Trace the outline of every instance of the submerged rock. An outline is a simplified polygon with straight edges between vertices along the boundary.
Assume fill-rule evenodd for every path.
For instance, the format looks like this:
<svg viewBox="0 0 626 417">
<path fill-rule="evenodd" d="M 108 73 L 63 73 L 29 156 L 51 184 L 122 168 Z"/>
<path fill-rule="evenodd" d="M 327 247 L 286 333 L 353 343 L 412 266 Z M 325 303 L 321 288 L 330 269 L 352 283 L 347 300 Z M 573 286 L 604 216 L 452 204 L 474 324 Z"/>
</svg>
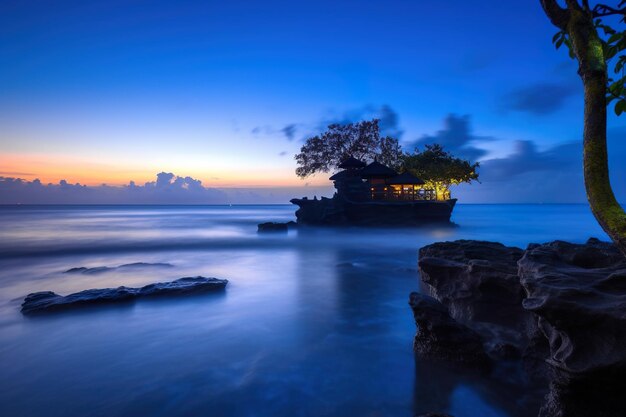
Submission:
<svg viewBox="0 0 626 417">
<path fill-rule="evenodd" d="M 117 288 L 91 289 L 68 295 L 62 296 L 50 291 L 32 293 L 26 296 L 21 307 L 22 314 L 31 314 L 62 310 L 82 306 L 127 301 L 139 298 L 196 293 L 223 290 L 227 284 L 229 280 L 197 276 L 180 278 L 175 281 L 151 284 L 138 288 L 131 288 L 122 286 Z"/>
<path fill-rule="evenodd" d="M 454 320 L 449 314 L 447 308 L 434 298 L 417 293 L 411 293 L 409 302 L 418 328 L 414 341 L 414 350 L 422 356 L 457 363 L 466 366 L 484 369 L 489 367 L 490 362 L 484 350 L 482 339 L 479 334 L 468 327 Z"/>
<path fill-rule="evenodd" d="M 168 263 L 153 263 L 137 262 L 135 263 L 124 264 L 116 267 L 101 266 L 88 268 L 86 267 L 77 267 L 71 268 L 63 272 L 70 274 L 74 273 L 89 274 L 97 274 L 111 271 L 120 270 L 133 270 L 138 268 L 157 267 L 162 267 L 169 268 L 174 266 Z"/>
<path fill-rule="evenodd" d="M 296 222 L 290 221 L 291 222 L 284 223 L 270 222 L 262 223 L 258 225 L 258 233 L 287 233 L 289 229 L 297 226 Z"/>
</svg>

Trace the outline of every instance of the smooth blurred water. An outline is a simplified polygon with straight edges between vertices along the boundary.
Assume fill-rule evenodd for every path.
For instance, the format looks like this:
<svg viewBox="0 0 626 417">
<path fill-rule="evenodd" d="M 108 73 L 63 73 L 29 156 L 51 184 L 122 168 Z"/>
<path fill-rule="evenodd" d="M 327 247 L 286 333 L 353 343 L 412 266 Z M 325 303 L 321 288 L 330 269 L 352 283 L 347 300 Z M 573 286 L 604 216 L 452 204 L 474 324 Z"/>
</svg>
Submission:
<svg viewBox="0 0 626 417">
<path fill-rule="evenodd" d="M 256 224 L 266 221 L 286 221 L 294 219 L 293 206 L 76 206 L 0 207 L 0 416 L 408 416 L 427 411 L 448 411 L 456 417 L 523 416 L 537 414 L 518 405 L 524 388 L 500 383 L 414 358 L 411 346 L 416 327 L 407 303 L 409 293 L 420 289 L 416 266 L 418 248 L 433 241 L 463 239 L 493 240 L 520 246 L 557 239 L 581 242 L 592 236 L 607 239 L 585 205 L 458 205 L 452 218 L 457 226 L 408 229 L 320 229 L 292 231 L 287 235 L 257 235 Z M 93 287 L 134 286 L 198 275 L 230 279 L 226 293 L 141 301 L 28 318 L 18 311 L 24 295 L 48 289 L 64 295 Z M 129 270 L 113 270 L 98 274 L 64 274 L 71 267 L 116 266 L 134 262 L 171 263 L 173 267 L 148 266 Z"/>
</svg>

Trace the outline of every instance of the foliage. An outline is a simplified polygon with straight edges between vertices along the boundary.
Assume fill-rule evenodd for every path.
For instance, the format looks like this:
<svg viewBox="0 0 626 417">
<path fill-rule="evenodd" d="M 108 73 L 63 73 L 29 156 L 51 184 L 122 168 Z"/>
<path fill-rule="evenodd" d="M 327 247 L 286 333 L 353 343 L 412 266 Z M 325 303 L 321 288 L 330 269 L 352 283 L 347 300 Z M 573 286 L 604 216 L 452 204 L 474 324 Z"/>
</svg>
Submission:
<svg viewBox="0 0 626 417">
<path fill-rule="evenodd" d="M 455 157 L 444 149 L 441 145 L 435 144 L 430 145 L 426 145 L 423 151 L 415 150 L 414 154 L 405 154 L 403 159 L 402 170 L 410 173 L 420 178 L 426 182 L 425 188 L 435 189 L 438 200 L 450 199 L 450 186 L 462 183 L 470 183 L 478 180 L 478 174 L 477 169 L 480 163 L 475 163 Z"/>
<path fill-rule="evenodd" d="M 623 31 L 617 31 L 600 18 L 613 15 L 623 16 L 619 19 L 619 23 L 624 23 L 626 18 L 626 9 L 620 9 L 626 5 L 626 0 L 620 0 L 617 9 L 601 4 L 596 5 L 593 9 L 588 10 L 594 18 L 594 25 L 602 43 L 602 52 L 609 68 L 609 74 L 615 74 L 608 77 L 607 94 L 607 106 L 614 102 L 614 108 L 615 114 L 619 116 L 626 111 L 626 55 L 624 52 L 626 49 L 626 33 Z M 564 44 L 568 49 L 570 58 L 576 59 L 571 39 L 565 28 L 556 33 L 552 40 L 558 50 Z"/>
<path fill-rule="evenodd" d="M 347 124 L 331 124 L 325 132 L 307 139 L 300 152 L 294 156 L 298 165 L 296 173 L 299 177 L 304 178 L 319 172 L 328 172 L 336 167 L 344 160 L 351 156 L 360 160 L 369 161 L 376 159 L 380 162 L 393 168 L 399 167 L 402 156 L 402 151 L 397 139 L 386 136 L 381 138 L 378 118 L 373 120 Z"/>
</svg>

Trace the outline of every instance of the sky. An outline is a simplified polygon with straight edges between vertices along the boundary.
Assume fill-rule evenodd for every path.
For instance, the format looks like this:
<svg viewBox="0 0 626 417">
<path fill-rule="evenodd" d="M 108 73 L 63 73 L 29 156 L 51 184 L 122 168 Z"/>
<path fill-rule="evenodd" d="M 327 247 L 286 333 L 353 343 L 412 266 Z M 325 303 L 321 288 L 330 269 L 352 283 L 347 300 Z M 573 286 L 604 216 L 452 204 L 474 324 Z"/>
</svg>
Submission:
<svg viewBox="0 0 626 417">
<path fill-rule="evenodd" d="M 556 50 L 550 41 L 555 32 L 536 0 L 362 1 L 114 1 L 4 1 L 0 3 L 0 203 L 286 203 L 292 197 L 333 194 L 327 173 L 302 180 L 295 176 L 294 156 L 307 137 L 321 132 L 330 123 L 380 118 L 386 132 L 395 135 L 407 150 L 437 141 L 455 154 L 481 162 L 481 183 L 453 188 L 453 195 L 467 203 L 568 203 L 585 201 L 581 170 L 582 88 L 575 66 L 564 50 Z M 612 181 L 619 199 L 626 200 L 626 169 L 620 166 L 626 155 L 626 119 L 610 115 L 609 142 Z"/>
</svg>

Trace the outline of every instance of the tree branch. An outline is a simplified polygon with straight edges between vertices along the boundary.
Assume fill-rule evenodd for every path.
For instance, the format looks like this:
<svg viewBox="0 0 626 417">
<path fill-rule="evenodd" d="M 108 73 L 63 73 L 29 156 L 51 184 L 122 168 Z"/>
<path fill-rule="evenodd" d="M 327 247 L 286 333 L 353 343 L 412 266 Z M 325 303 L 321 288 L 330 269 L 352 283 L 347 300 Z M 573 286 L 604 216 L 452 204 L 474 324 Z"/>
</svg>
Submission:
<svg viewBox="0 0 626 417">
<path fill-rule="evenodd" d="M 563 8 L 554 0 L 539 0 L 546 14 L 552 23 L 554 25 L 563 31 L 566 27 L 567 23 L 569 19 L 569 11 Z"/>
<path fill-rule="evenodd" d="M 598 17 L 613 15 L 619 15 L 626 16 L 626 8 L 618 9 L 602 4 L 597 4 L 592 11 L 593 18 Z"/>
</svg>

